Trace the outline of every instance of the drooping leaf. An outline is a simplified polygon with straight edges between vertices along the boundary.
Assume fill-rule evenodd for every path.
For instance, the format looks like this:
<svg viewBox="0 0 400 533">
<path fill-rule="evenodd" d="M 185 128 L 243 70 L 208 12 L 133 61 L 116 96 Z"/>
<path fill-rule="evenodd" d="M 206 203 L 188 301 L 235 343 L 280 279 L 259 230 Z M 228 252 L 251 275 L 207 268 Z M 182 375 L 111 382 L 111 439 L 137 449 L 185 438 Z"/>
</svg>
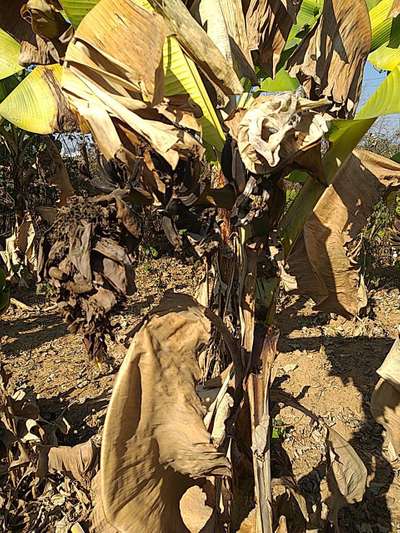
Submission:
<svg viewBox="0 0 400 533">
<path fill-rule="evenodd" d="M 210 435 L 204 426 L 202 406 L 195 387 L 202 374 L 195 354 L 200 346 L 208 343 L 211 332 L 211 324 L 198 304 L 191 298 L 185 295 L 170 295 L 151 314 L 144 325 L 136 335 L 117 376 L 106 417 L 101 448 L 101 503 L 107 522 L 114 528 L 128 532 L 143 531 L 154 531 L 166 533 L 172 531 L 188 531 L 179 510 L 180 501 L 187 488 L 199 477 L 229 475 L 229 461 L 211 444 Z"/>
<path fill-rule="evenodd" d="M 47 134 L 59 131 L 68 131 L 76 127 L 75 117 L 71 112 L 61 91 L 60 84 L 62 73 L 62 68 L 59 64 L 48 67 L 37 66 L 0 104 L 0 116 L 4 118 L 19 128 L 36 133 Z"/>
<path fill-rule="evenodd" d="M 284 49 L 300 8 L 301 2 L 297 2 L 280 0 L 271 0 L 267 1 L 259 0 L 251 0 L 246 15 L 246 20 L 249 42 L 249 46 L 252 51 L 255 58 L 255 63 L 263 69 L 268 76 L 273 78 L 282 53 Z"/>
<path fill-rule="evenodd" d="M 365 226 L 374 206 L 390 187 L 400 186 L 400 164 L 371 152 L 357 150 L 347 160 L 317 203 L 312 214 L 305 223 L 302 237 L 298 240 L 288 260 L 290 273 L 295 277 L 295 292 L 311 297 L 317 305 L 318 309 L 328 313 L 336 313 L 345 316 L 355 316 L 367 304 L 366 291 L 359 273 L 357 257 L 352 251 L 361 230 Z"/>
<path fill-rule="evenodd" d="M 1 80 L 21 71 L 22 68 L 18 61 L 19 56 L 20 52 L 20 47 L 19 43 L 15 40 L 10 35 L 0 28 L 0 80 Z"/>
<path fill-rule="evenodd" d="M 340 115 L 346 117 L 354 114 L 359 99 L 364 66 L 371 47 L 371 30 L 369 16 L 364 0 L 357 0 L 351 4 L 346 0 L 325 0 L 323 11 L 318 23 L 303 41 L 288 62 L 288 71 L 290 75 L 296 76 L 303 85 L 308 96 L 313 99 L 325 97 L 329 98 L 334 105 L 332 110 L 337 110 Z"/>
<path fill-rule="evenodd" d="M 162 101 L 163 83 L 162 56 L 166 30 L 163 18 L 155 12 L 151 12 L 125 0 L 102 0 L 88 14 L 81 23 L 68 47 L 66 56 L 67 70 L 73 76 L 64 80 L 63 86 L 72 104 L 89 125 L 102 153 L 109 159 L 118 158 L 126 164 L 133 158 L 140 143 L 138 135 L 146 141 L 175 168 L 178 162 L 180 150 L 202 150 L 198 142 L 188 133 L 160 115 L 157 106 Z M 127 129 L 127 135 L 123 132 L 121 128 Z"/>
<path fill-rule="evenodd" d="M 327 479 L 329 488 L 331 492 L 331 499 L 330 506 L 333 513 L 333 518 L 337 528 L 337 512 L 345 505 L 362 502 L 366 490 L 367 478 L 367 469 L 354 449 L 343 437 L 332 428 L 329 428 L 327 437 L 328 457 L 328 465 Z"/>
</svg>

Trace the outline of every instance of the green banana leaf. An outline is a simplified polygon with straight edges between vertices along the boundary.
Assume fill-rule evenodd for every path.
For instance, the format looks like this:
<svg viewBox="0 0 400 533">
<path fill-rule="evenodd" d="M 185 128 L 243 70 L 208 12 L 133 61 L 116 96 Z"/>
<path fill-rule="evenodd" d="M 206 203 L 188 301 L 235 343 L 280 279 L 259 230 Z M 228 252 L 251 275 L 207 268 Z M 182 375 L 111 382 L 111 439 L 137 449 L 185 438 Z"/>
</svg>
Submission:
<svg viewBox="0 0 400 533">
<path fill-rule="evenodd" d="M 18 42 L 6 32 L 0 28 L 0 80 L 7 78 L 12 75 L 21 71 L 22 68 L 18 61 L 20 53 L 20 46 Z"/>
<path fill-rule="evenodd" d="M 370 10 L 370 14 L 372 35 L 371 52 L 379 48 L 384 45 L 390 44 L 391 47 L 397 47 L 400 43 L 400 22 L 398 17 L 394 19 L 390 17 L 390 12 L 393 5 L 393 0 L 382 0 Z"/>
<path fill-rule="evenodd" d="M 276 73 L 275 79 L 270 78 L 266 78 L 261 82 L 260 87 L 260 91 L 265 92 L 274 92 L 291 91 L 295 91 L 299 87 L 299 83 L 297 79 L 291 77 L 283 68 Z"/>
<path fill-rule="evenodd" d="M 58 64 L 49 66 L 38 66 L 22 80 L 19 84 L 0 104 L 0 116 L 21 129 L 35 133 L 44 134 L 48 134 L 57 130 L 56 126 L 59 109 L 56 93 L 52 86 L 54 84 L 61 81 L 62 67 Z"/>
<path fill-rule="evenodd" d="M 381 46 L 369 55 L 368 59 L 372 65 L 374 65 L 377 69 L 382 70 L 393 71 L 400 62 L 400 48 L 391 48 L 387 46 Z"/>
<path fill-rule="evenodd" d="M 64 10 L 67 19 L 70 21 L 74 28 L 76 28 L 87 13 L 97 4 L 99 0 L 61 0 L 60 2 Z"/>
</svg>

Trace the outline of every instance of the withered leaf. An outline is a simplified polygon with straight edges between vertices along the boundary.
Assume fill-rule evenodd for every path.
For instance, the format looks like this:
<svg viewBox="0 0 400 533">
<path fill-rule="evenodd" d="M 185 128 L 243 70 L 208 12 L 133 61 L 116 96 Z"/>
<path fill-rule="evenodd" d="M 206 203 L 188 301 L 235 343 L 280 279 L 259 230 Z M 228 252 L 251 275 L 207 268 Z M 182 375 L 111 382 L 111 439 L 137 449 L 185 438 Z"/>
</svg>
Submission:
<svg viewBox="0 0 400 533">
<path fill-rule="evenodd" d="M 262 67 L 270 77 L 274 77 L 282 53 L 289 35 L 291 29 L 296 20 L 297 14 L 301 6 L 301 2 L 294 0 L 250 0 L 249 6 L 246 15 L 246 22 L 250 49 L 254 54 L 256 64 Z"/>
<path fill-rule="evenodd" d="M 145 324 L 136 335 L 117 376 L 106 418 L 101 451 L 101 502 L 107 522 L 114 528 L 128 532 L 147 531 L 169 532 L 173 531 L 188 532 L 179 511 L 180 499 L 195 479 L 215 475 L 229 475 L 229 463 L 223 454 L 219 453 L 210 442 L 210 436 L 203 423 L 203 413 L 200 400 L 196 393 L 195 386 L 201 375 L 196 355 L 200 347 L 208 343 L 212 327 L 201 308 L 190 296 L 169 294 L 151 314 Z"/>
<path fill-rule="evenodd" d="M 92 223 L 83 222 L 81 226 L 76 226 L 70 236 L 69 243 L 69 250 L 68 257 L 70 261 L 86 280 L 92 281 L 92 274 L 90 253 L 91 249 L 92 227 Z"/>
<path fill-rule="evenodd" d="M 326 119 L 322 114 L 312 111 L 318 106 L 318 102 L 313 102 L 290 93 L 284 93 L 276 95 L 260 96 L 255 99 L 245 112 L 238 111 L 241 117 L 238 127 L 233 117 L 230 121 L 233 133 L 237 128 L 237 139 L 239 151 L 246 168 L 251 172 L 259 174 L 269 173 L 294 162 L 298 156 L 320 142 L 328 129 Z"/>
<path fill-rule="evenodd" d="M 387 449 L 386 453 L 389 460 L 393 461 L 397 460 L 400 454 L 400 339 L 398 336 L 392 347 L 381 366 L 377 371 L 381 378 L 376 386 L 371 399 L 371 411 L 376 421 L 384 427 L 386 432 L 385 439 L 385 444 Z"/>
<path fill-rule="evenodd" d="M 327 440 L 328 454 L 328 465 L 327 479 L 332 498 L 331 506 L 334 513 L 347 504 L 361 502 L 365 494 L 367 479 L 367 470 L 364 464 L 351 445 L 338 433 L 333 428 L 328 428 Z"/>
<path fill-rule="evenodd" d="M 49 448 L 47 456 L 48 470 L 52 472 L 60 473 L 85 484 L 89 483 L 95 475 L 98 468 L 98 459 L 99 451 L 91 439 L 86 442 L 72 447 L 66 446 L 58 446 Z"/>
<path fill-rule="evenodd" d="M 346 117 L 354 115 L 359 98 L 363 71 L 371 46 L 371 28 L 368 10 L 364 0 L 356 0 L 352 2 L 345 0 L 325 0 L 323 12 L 317 24 L 303 41 L 288 61 L 289 73 L 293 76 L 297 76 L 307 92 L 308 97 L 315 99 L 325 96 L 331 100 L 334 105 L 333 110 L 337 110 L 340 116 Z"/>
<path fill-rule="evenodd" d="M 190 11 L 200 23 L 222 54 L 233 68 L 240 79 L 245 77 L 256 82 L 256 78 L 250 52 L 241 0 L 196 0 Z"/>
<path fill-rule="evenodd" d="M 391 187 L 400 186 L 400 164 L 381 156 L 364 150 L 355 150 L 342 166 L 331 184 L 317 203 L 313 213 L 304 226 L 303 234 L 298 241 L 288 259 L 289 271 L 297 281 L 295 292 L 311 297 L 319 309 L 325 312 L 340 314 L 347 317 L 357 315 L 367 302 L 366 291 L 359 274 L 359 266 L 351 250 L 379 198 Z"/>
</svg>

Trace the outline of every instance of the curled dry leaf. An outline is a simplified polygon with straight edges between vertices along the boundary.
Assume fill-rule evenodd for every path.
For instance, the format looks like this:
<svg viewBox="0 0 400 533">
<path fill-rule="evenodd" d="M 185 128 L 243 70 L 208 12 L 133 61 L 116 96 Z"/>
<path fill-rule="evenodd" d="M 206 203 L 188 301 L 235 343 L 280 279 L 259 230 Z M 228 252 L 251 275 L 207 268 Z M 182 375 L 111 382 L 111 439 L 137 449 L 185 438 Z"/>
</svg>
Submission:
<svg viewBox="0 0 400 533">
<path fill-rule="evenodd" d="M 376 421 L 385 428 L 385 445 L 387 458 L 392 462 L 397 461 L 400 455 L 400 339 L 397 338 L 385 360 L 377 372 L 381 378 L 376 386 L 371 399 L 371 411 Z"/>
<path fill-rule="evenodd" d="M 333 428 L 328 428 L 327 438 L 328 458 L 328 467 L 327 478 L 328 484 L 331 494 L 330 508 L 332 511 L 334 521 L 337 522 L 337 513 L 344 505 L 361 502 L 365 494 L 367 479 L 367 470 L 364 464 L 351 445 L 338 433 Z"/>
<path fill-rule="evenodd" d="M 296 20 L 297 14 L 301 5 L 301 1 L 291 0 L 250 0 L 249 6 L 246 15 L 246 21 L 250 50 L 252 50 L 256 57 L 256 63 L 261 66 L 270 77 L 274 77 L 281 55 L 283 51 L 291 29 Z"/>
<path fill-rule="evenodd" d="M 369 15 L 365 0 L 356 0 L 352 2 L 345 0 L 325 0 L 323 12 L 317 24 L 303 41 L 288 62 L 289 72 L 292 76 L 296 76 L 303 85 L 309 97 L 313 99 L 325 97 L 329 98 L 334 105 L 333 110 L 338 110 L 339 115 L 346 117 L 354 114 L 359 99 L 363 72 L 366 60 L 371 48 L 371 28 Z"/>
<path fill-rule="evenodd" d="M 316 205 L 312 214 L 305 224 L 303 232 L 288 259 L 289 272 L 296 279 L 295 292 L 312 298 L 321 311 L 339 314 L 347 317 L 357 315 L 367 303 L 366 289 L 359 274 L 359 268 L 354 251 L 360 232 L 366 223 L 380 197 L 392 187 L 400 187 L 400 165 L 392 160 L 364 150 L 355 150 L 343 165 Z"/>
<path fill-rule="evenodd" d="M 293 93 L 283 93 L 277 95 L 261 96 L 255 99 L 246 111 L 241 110 L 237 111 L 242 115 L 238 127 L 236 124 L 238 146 L 241 157 L 247 169 L 251 172 L 258 174 L 270 173 L 295 162 L 300 154 L 320 143 L 324 135 L 328 130 L 326 116 L 312 110 L 322 105 L 317 102 L 312 102 Z"/>
<path fill-rule="evenodd" d="M 210 436 L 203 423 L 203 410 L 195 388 L 201 374 L 196 355 L 200 348 L 210 342 L 211 324 L 201 307 L 190 296 L 169 294 L 151 314 L 145 324 L 136 335 L 117 376 L 106 418 L 101 451 L 100 491 L 101 509 L 95 509 L 94 520 L 103 514 L 107 523 L 118 530 L 127 532 L 148 531 L 166 532 L 175 531 L 184 532 L 188 530 L 179 511 L 180 501 L 186 491 L 197 479 L 209 476 L 230 476 L 230 466 L 226 457 L 211 444 Z"/>
</svg>

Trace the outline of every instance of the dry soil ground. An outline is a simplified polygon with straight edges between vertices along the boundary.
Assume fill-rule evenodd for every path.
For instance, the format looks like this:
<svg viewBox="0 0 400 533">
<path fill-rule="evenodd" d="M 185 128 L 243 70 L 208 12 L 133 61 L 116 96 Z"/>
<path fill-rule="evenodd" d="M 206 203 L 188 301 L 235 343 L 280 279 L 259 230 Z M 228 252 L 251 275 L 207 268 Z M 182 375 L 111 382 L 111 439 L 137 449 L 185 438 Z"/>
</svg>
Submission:
<svg viewBox="0 0 400 533">
<path fill-rule="evenodd" d="M 301 398 L 304 405 L 323 417 L 325 421 L 349 439 L 365 462 L 369 472 L 369 486 L 364 502 L 344 511 L 342 517 L 343 531 L 369 533 L 400 531 L 400 478 L 382 456 L 382 430 L 370 417 L 369 402 L 377 378 L 376 371 L 390 348 L 400 322 L 399 289 L 381 290 L 374 293 L 369 317 L 350 321 L 313 312 L 311 302 L 287 297 L 281 303 L 279 322 L 281 332 L 277 365 L 283 388 Z M 107 402 L 115 374 L 100 375 L 94 367 L 88 364 L 79 336 L 69 334 L 55 310 L 49 310 L 49 303 L 35 296 L 20 294 L 19 298 L 32 306 L 31 312 L 12 307 L 0 319 L 0 357 L 11 377 L 11 386 L 32 388 L 38 397 L 42 412 L 51 417 L 64 413 L 72 428 L 64 438 L 63 443 L 69 445 L 81 442 L 101 431 Z M 304 491 L 315 504 L 315 509 L 324 497 L 324 483 L 320 484 L 325 468 L 320 437 L 305 416 L 286 407 L 279 416 L 286 427 L 283 446 L 291 459 L 294 473 Z M 140 268 L 137 277 L 138 293 L 125 312 L 118 317 L 121 340 L 144 313 L 157 303 L 161 291 L 170 288 L 192 294 L 199 274 L 195 266 L 183 265 L 172 257 L 146 261 Z M 124 356 L 125 348 L 117 339 L 110 351 L 118 366 Z"/>
</svg>

